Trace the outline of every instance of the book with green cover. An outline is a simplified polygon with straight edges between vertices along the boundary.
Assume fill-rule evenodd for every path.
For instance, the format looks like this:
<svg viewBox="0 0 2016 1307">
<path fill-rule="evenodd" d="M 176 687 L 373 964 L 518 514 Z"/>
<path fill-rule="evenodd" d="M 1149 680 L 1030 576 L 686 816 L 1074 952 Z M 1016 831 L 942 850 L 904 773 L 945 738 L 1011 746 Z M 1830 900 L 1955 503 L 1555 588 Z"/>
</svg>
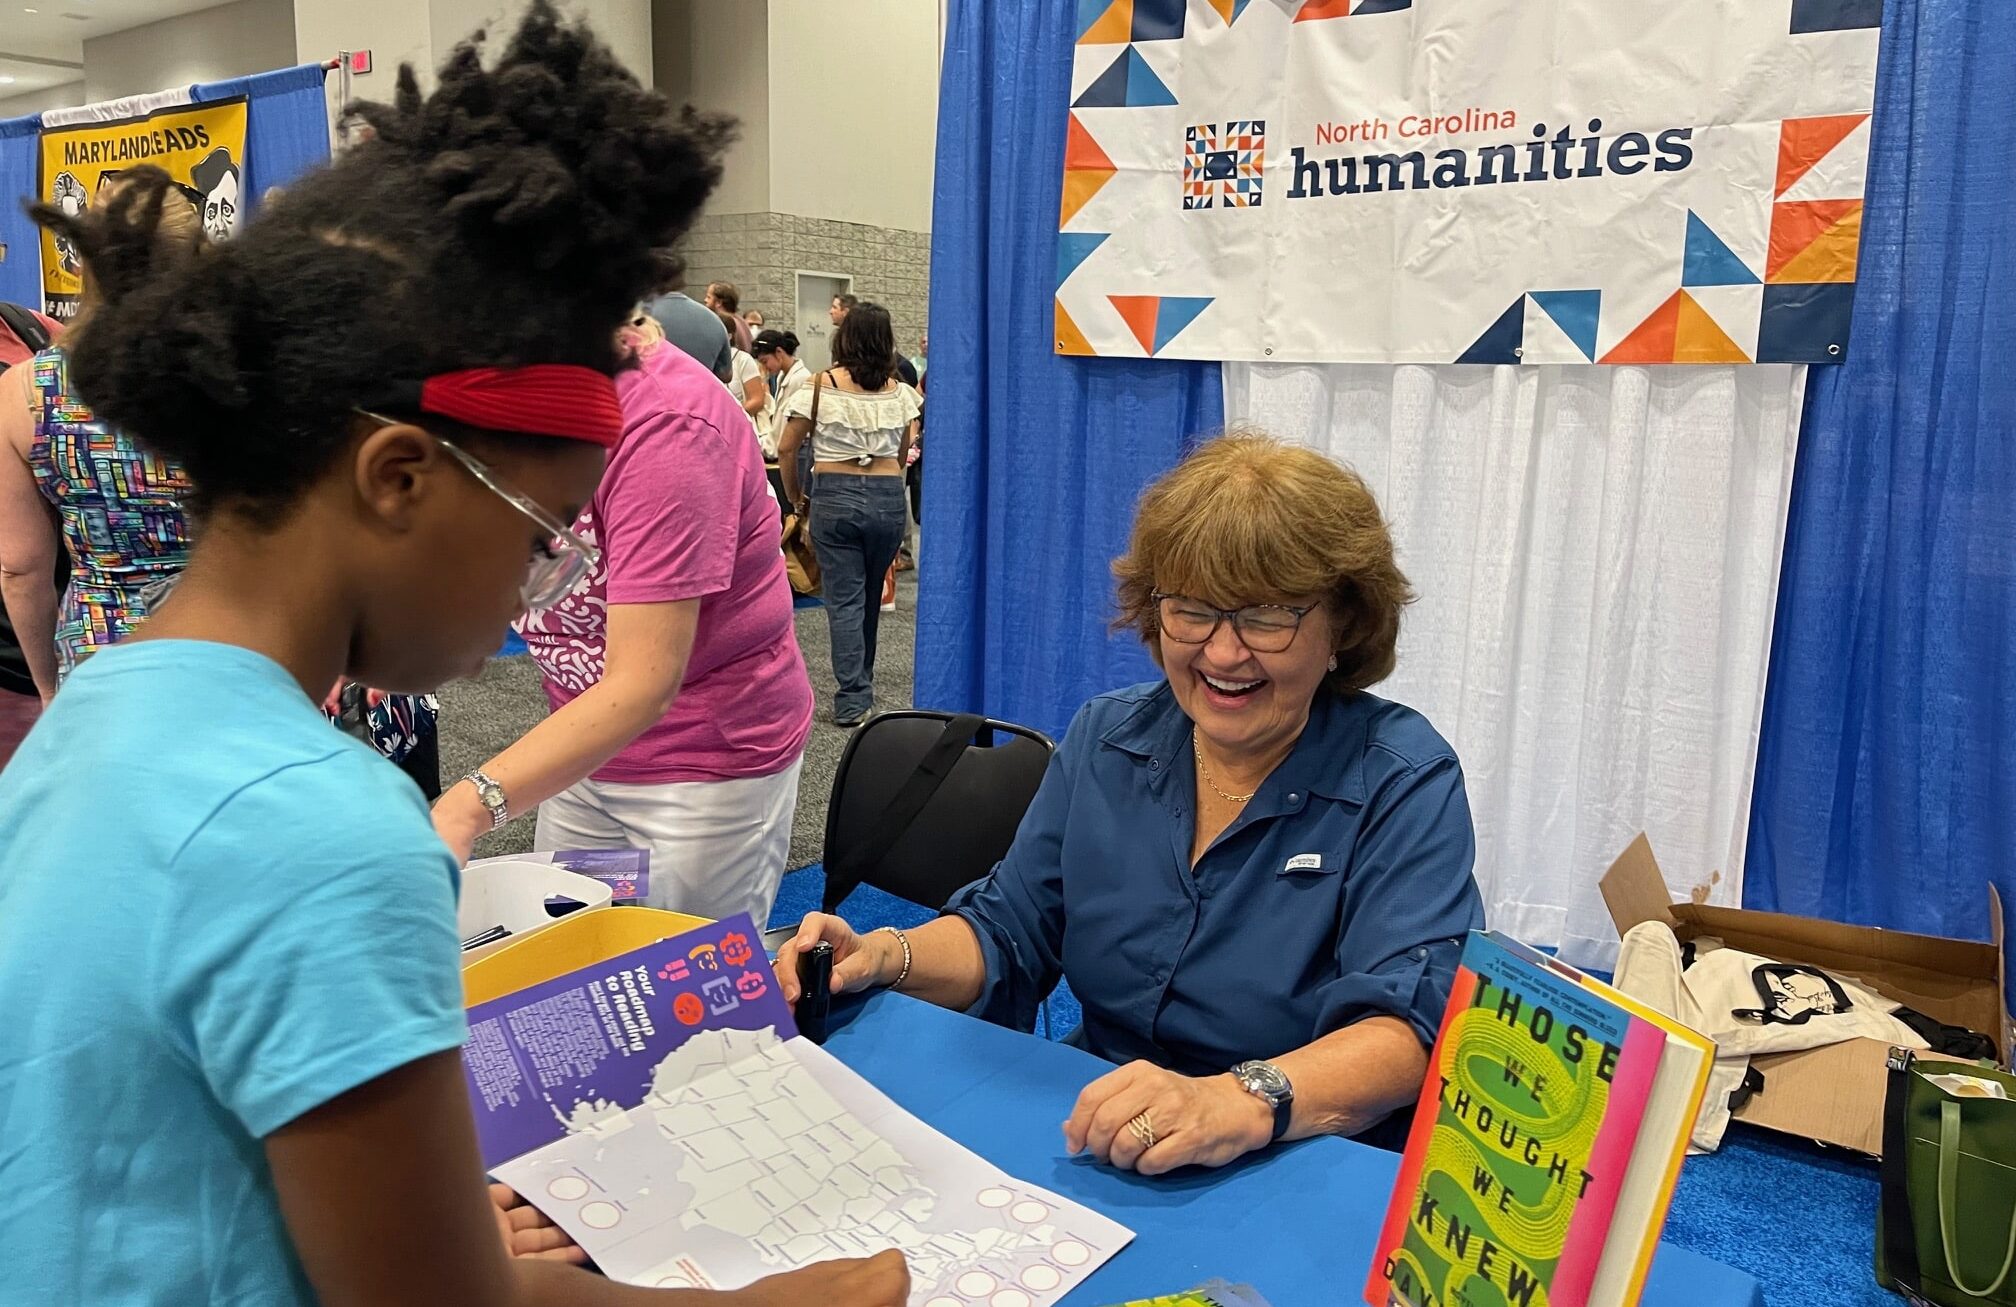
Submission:
<svg viewBox="0 0 2016 1307">
<path fill-rule="evenodd" d="M 1364 1296 L 1375 1307 L 1615 1307 L 1637 1301 L 1713 1054 L 1713 1044 L 1574 970 L 1501 935 L 1479 932 L 1466 943 Z"/>
</svg>

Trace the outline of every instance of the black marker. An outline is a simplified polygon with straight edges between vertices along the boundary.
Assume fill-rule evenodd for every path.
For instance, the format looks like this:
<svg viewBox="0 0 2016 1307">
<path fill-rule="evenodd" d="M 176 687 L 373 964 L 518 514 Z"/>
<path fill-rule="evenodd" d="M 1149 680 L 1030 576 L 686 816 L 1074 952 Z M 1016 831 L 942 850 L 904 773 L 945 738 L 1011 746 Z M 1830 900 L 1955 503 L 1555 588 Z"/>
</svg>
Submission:
<svg viewBox="0 0 2016 1307">
<path fill-rule="evenodd" d="M 800 954 L 798 960 L 798 980 L 801 992 L 794 1011 L 795 1021 L 800 1034 L 815 1044 L 824 1044 L 832 1003 L 833 945 L 821 941 Z"/>
</svg>

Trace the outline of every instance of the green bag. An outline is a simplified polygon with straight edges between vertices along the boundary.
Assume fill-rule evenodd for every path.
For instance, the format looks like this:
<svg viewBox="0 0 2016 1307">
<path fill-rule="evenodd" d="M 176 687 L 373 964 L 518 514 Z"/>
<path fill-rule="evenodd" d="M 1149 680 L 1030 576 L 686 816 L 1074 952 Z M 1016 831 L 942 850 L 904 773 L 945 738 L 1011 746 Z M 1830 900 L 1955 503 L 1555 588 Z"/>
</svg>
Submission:
<svg viewBox="0 0 2016 1307">
<path fill-rule="evenodd" d="M 2016 1307 L 2016 1104 L 2016 1077 L 1969 1062 L 1921 1059 L 1911 1050 L 1893 1048 L 1889 1056 L 1875 1269 L 1878 1282 L 1914 1302 L 1946 1307 Z M 1948 1072 L 2000 1083 L 2008 1099 L 1956 1097 L 1927 1078 Z"/>
</svg>

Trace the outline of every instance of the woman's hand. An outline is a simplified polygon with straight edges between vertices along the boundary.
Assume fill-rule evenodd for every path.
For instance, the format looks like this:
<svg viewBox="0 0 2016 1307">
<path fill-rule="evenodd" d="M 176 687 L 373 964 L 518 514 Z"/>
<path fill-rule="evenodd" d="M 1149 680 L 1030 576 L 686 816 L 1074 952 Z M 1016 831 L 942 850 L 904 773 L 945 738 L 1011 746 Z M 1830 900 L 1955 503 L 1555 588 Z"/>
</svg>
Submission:
<svg viewBox="0 0 2016 1307">
<path fill-rule="evenodd" d="M 797 934 L 779 948 L 774 966 L 784 998 L 794 1007 L 800 996 L 797 962 L 800 955 L 822 941 L 834 948 L 833 994 L 851 993 L 889 984 L 900 969 L 900 944 L 885 933 L 860 935 L 842 918 L 814 912 L 805 917 Z M 897 968 L 888 968 L 888 951 L 880 946 L 885 942 L 897 948 Z"/>
<path fill-rule="evenodd" d="M 432 820 L 438 835 L 454 855 L 458 865 L 466 865 L 471 858 L 476 840 L 492 828 L 492 818 L 474 784 L 464 779 L 450 786 L 432 807 Z"/>
<path fill-rule="evenodd" d="M 902 1253 L 891 1249 L 870 1258 L 826 1261 L 792 1272 L 765 1278 L 735 1293 L 722 1295 L 723 1301 L 738 1307 L 798 1307 L 811 1303 L 844 1304 L 848 1307 L 904 1307 L 909 1295 L 910 1275 Z"/>
<path fill-rule="evenodd" d="M 1272 1142 L 1273 1109 L 1228 1074 L 1209 1077 L 1186 1077 L 1139 1060 L 1106 1075 L 1086 1087 L 1063 1128 L 1069 1153 L 1089 1152 L 1102 1163 L 1156 1176 L 1186 1165 L 1219 1167 Z M 1153 1132 L 1155 1146 L 1148 1148 L 1128 1124 L 1145 1112 Z"/>
<path fill-rule="evenodd" d="M 508 1252 L 513 1256 L 580 1264 L 587 1262 L 587 1254 L 560 1228 L 506 1185 L 491 1182 L 489 1190 L 500 1232 Z"/>
</svg>

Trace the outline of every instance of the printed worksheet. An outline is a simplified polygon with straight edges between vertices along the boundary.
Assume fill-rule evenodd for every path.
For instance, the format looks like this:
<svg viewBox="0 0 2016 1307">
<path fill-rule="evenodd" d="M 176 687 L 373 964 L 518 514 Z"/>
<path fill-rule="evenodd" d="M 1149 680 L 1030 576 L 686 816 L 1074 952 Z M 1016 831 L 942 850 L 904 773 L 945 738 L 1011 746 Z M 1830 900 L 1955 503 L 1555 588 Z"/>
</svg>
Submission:
<svg viewBox="0 0 2016 1307">
<path fill-rule="evenodd" d="M 465 1064 L 490 1169 L 564 1227 L 612 1278 L 641 1285 L 727 1288 L 831 1258 L 902 1249 L 912 1269 L 912 1307 L 1048 1307 L 1133 1238 L 1127 1228 L 1045 1190 L 1016 1180 L 913 1117 L 824 1050 L 797 1036 L 746 917 L 696 931 L 472 1010 Z"/>
</svg>

